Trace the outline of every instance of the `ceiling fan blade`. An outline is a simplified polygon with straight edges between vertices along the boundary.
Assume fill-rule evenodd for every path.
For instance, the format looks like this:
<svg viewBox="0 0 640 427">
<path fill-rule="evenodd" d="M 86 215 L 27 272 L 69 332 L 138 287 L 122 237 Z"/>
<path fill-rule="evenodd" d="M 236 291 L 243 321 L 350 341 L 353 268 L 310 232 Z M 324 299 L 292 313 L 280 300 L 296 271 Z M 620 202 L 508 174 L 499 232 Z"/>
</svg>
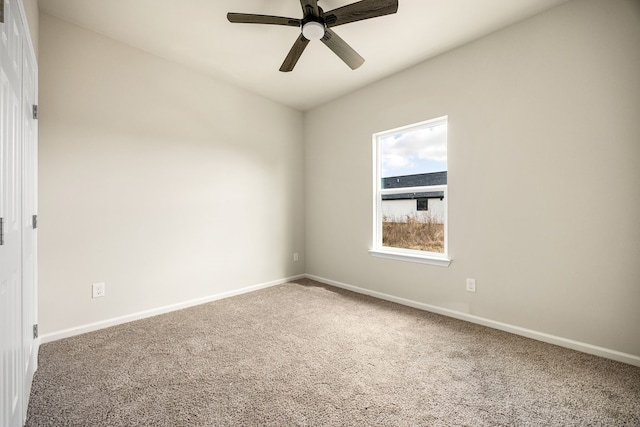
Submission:
<svg viewBox="0 0 640 427">
<path fill-rule="evenodd" d="M 390 14 L 396 13 L 398 9 L 398 0 L 363 0 L 330 11 L 325 13 L 325 22 L 328 27 L 332 27 L 361 20 L 369 19 Z"/>
<path fill-rule="evenodd" d="M 292 47 L 279 70 L 282 72 L 288 72 L 292 71 L 299 59 L 309 42 L 310 41 L 301 34 Z"/>
<path fill-rule="evenodd" d="M 361 66 L 366 61 L 361 56 L 333 31 L 327 27 L 324 37 L 320 40 L 335 53 L 339 57 L 353 70 Z"/>
<path fill-rule="evenodd" d="M 265 15 L 250 14 L 240 13 L 228 13 L 227 16 L 228 20 L 233 23 L 241 23 L 264 24 L 268 24 L 301 27 L 301 20 L 299 19 Z"/>
<path fill-rule="evenodd" d="M 300 1 L 304 15 L 303 14 L 304 18 L 311 14 L 312 16 L 317 17 L 319 16 L 319 11 L 318 7 L 317 0 L 300 0 Z"/>
</svg>

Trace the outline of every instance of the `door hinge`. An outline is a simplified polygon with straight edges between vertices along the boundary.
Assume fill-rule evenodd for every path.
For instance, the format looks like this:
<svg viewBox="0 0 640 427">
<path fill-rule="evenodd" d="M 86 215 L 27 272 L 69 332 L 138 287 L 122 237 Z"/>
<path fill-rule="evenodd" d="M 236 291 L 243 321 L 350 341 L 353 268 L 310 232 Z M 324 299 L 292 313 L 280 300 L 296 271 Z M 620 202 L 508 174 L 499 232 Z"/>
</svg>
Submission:
<svg viewBox="0 0 640 427">
<path fill-rule="evenodd" d="M 38 324 L 34 324 L 33 327 L 33 337 L 34 339 L 38 338 Z"/>
<path fill-rule="evenodd" d="M 0 216 L 0 246 L 3 245 L 4 245 L 4 218 L 1 218 Z M 3 0 L 0 0 L 1 1 Z"/>
<path fill-rule="evenodd" d="M 38 120 L 39 116 L 38 115 L 38 105 L 33 105 L 33 118 L 34 120 Z"/>
<path fill-rule="evenodd" d="M 37 229 L 37 222 L 38 220 L 37 215 L 32 215 L 32 227 L 33 229 Z"/>
</svg>

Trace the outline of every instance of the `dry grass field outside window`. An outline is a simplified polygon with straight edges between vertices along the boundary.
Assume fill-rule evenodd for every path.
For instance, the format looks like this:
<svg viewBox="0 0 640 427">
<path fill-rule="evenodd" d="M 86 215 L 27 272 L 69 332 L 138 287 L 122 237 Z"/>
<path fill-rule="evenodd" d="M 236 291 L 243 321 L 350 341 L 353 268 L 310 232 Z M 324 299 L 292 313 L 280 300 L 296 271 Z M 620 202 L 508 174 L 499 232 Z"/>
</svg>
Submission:
<svg viewBox="0 0 640 427">
<path fill-rule="evenodd" d="M 385 216 L 383 218 L 383 246 L 416 250 L 444 253 L 444 224 L 440 223 L 436 217 L 428 213 L 421 213 L 417 214 L 410 214 L 401 218 Z"/>
</svg>

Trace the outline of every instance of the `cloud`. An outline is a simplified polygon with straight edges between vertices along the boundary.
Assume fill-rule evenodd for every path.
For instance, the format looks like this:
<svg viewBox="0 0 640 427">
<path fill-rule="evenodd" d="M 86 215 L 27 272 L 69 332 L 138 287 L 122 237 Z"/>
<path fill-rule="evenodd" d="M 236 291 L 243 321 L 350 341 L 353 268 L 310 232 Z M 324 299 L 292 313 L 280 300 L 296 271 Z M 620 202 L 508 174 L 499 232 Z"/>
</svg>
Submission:
<svg viewBox="0 0 640 427">
<path fill-rule="evenodd" d="M 446 170 L 447 154 L 447 126 L 445 124 L 433 127 L 416 129 L 393 135 L 386 136 L 381 139 L 381 151 L 383 176 L 406 175 L 410 174 L 432 172 Z"/>
</svg>

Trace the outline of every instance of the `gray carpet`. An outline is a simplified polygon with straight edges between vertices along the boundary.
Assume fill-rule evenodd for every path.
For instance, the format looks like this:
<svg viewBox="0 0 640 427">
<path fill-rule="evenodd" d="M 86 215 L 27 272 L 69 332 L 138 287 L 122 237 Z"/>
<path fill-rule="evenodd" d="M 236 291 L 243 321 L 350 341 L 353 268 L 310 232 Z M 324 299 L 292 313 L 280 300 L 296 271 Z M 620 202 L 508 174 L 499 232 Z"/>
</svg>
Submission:
<svg viewBox="0 0 640 427">
<path fill-rule="evenodd" d="M 592 356 L 491 329 L 363 296 L 308 280 L 303 280 L 46 344 L 40 349 L 40 364 L 34 380 L 28 414 L 27 426 L 362 426 L 640 426 L 640 368 Z"/>
</svg>

